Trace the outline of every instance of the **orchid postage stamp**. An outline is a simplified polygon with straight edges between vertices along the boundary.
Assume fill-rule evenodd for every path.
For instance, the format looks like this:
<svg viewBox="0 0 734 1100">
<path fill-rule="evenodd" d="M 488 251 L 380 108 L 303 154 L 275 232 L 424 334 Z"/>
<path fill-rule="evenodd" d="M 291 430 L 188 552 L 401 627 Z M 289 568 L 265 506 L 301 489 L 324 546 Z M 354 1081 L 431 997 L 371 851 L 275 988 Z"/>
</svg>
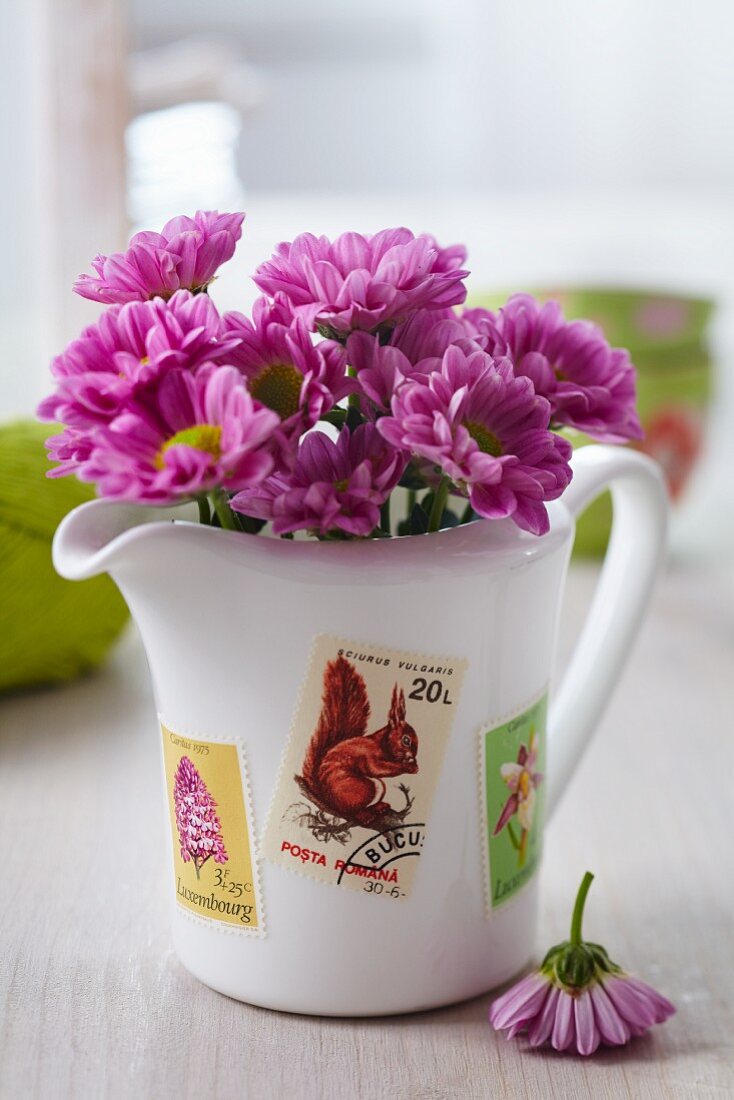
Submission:
<svg viewBox="0 0 734 1100">
<path fill-rule="evenodd" d="M 263 933 L 262 908 L 258 894 L 257 867 L 253 846 L 242 748 L 238 743 L 199 739 L 176 732 L 162 722 L 164 772 L 172 838 L 176 903 L 197 917 L 252 933 Z"/>
<path fill-rule="evenodd" d="M 320 634 L 314 640 L 308 669 L 282 762 L 263 841 L 263 854 L 268 860 L 326 883 L 394 899 L 406 897 L 410 891 L 429 824 L 430 811 L 461 690 L 466 660 L 408 653 Z"/>
<path fill-rule="evenodd" d="M 543 694 L 536 702 L 500 725 L 480 731 L 480 743 L 485 869 L 488 914 L 515 895 L 529 880 L 538 868 L 542 846 L 545 781 L 547 694 Z"/>
</svg>

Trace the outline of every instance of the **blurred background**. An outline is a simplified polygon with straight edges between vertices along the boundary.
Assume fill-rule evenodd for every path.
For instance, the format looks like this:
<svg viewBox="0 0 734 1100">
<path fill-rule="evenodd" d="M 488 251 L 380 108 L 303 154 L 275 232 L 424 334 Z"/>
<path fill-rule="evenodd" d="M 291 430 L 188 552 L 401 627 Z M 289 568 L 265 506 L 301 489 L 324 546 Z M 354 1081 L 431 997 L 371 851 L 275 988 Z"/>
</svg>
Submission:
<svg viewBox="0 0 734 1100">
<path fill-rule="evenodd" d="M 96 306 L 69 293 L 71 284 L 96 252 L 122 248 L 133 228 L 159 228 L 169 216 L 202 208 L 244 208 L 249 212 L 243 242 L 213 292 L 219 305 L 246 308 L 254 295 L 246 276 L 277 242 L 304 230 L 332 233 L 400 224 L 469 243 L 473 298 L 490 302 L 514 288 L 562 294 L 568 313 L 584 312 L 604 322 L 612 341 L 630 346 L 642 371 L 641 392 L 650 448 L 667 465 L 677 501 L 673 544 L 689 553 L 729 551 L 734 543 L 734 512 L 728 474 L 734 455 L 727 426 L 734 410 L 734 373 L 732 327 L 734 228 L 734 70 L 729 62 L 734 8 L 721 0 L 593 3 L 492 0 L 409 0 L 346 5 L 335 0 L 248 2 L 241 0 L 34 0 L 24 5 L 5 5 L 0 82 L 3 92 L 2 141 L 8 167 L 0 180 L 6 222 L 1 309 L 5 348 L 0 378 L 0 418 L 29 413 L 47 388 L 47 358 L 99 314 Z"/>
<path fill-rule="evenodd" d="M 612 343 L 629 347 L 639 370 L 639 395 L 648 451 L 663 464 L 673 504 L 672 561 L 720 563 L 728 579 L 734 548 L 734 263 L 734 68 L 730 63 L 734 8 L 723 0 L 590 3 L 493 0 L 374 0 L 369 6 L 317 0 L 306 6 L 294 0 L 30 0 L 25 4 L 4 4 L 0 68 L 4 257 L 0 303 L 4 351 L 0 368 L 0 440 L 6 489 L 0 491 L 0 608 L 7 622 L 0 688 L 47 678 L 62 665 L 46 629 L 49 651 L 40 659 L 39 622 L 25 602 L 45 569 L 48 592 L 38 600 L 68 621 L 71 586 L 52 575 L 48 547 L 57 521 L 87 493 L 72 480 L 44 481 L 43 427 L 7 428 L 7 423 L 29 416 L 49 388 L 48 359 L 100 314 L 100 307 L 71 293 L 71 285 L 96 253 L 123 249 L 131 233 L 196 209 L 247 210 L 243 241 L 211 292 L 219 307 L 247 309 L 256 295 L 248 276 L 276 243 L 306 230 L 329 235 L 401 224 L 469 245 L 470 302 L 496 306 L 515 289 L 560 298 L 567 313 L 600 321 Z M 99 580 L 100 608 L 83 619 L 109 625 L 81 654 L 81 668 L 95 662 L 125 615 L 110 582 Z M 610 504 L 602 499 L 581 522 L 576 552 L 597 557 L 604 551 Z M 33 587 L 29 544 L 2 534 L 6 526 L 33 538 Z M 33 655 L 32 666 L 19 680 L 16 658 L 23 651 Z M 30 624 L 27 643 L 19 642 L 19 623 Z M 733 586 L 725 584 L 725 598 L 734 610 Z"/>
</svg>

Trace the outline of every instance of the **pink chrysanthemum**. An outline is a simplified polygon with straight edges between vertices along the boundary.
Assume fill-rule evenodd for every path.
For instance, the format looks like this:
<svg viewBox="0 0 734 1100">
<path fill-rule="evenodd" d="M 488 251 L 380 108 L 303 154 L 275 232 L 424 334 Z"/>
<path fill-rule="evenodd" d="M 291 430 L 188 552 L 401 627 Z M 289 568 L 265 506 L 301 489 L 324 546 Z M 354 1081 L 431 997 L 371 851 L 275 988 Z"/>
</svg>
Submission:
<svg viewBox="0 0 734 1100">
<path fill-rule="evenodd" d="M 483 310 L 468 310 L 464 318 L 490 340 L 504 343 L 517 373 L 531 378 L 537 392 L 550 400 L 554 422 L 578 429 L 597 439 L 608 442 L 621 442 L 642 437 L 642 431 L 635 407 L 636 396 L 635 371 L 626 350 L 611 347 L 598 327 L 587 321 L 566 321 L 557 302 L 548 302 L 543 306 L 528 294 L 516 294 L 495 315 Z"/>
<path fill-rule="evenodd" d="M 70 428 L 66 428 L 59 434 L 46 439 L 45 443 L 50 461 L 58 464 L 47 472 L 46 477 L 55 478 L 78 473 L 86 461 L 90 458 L 93 448 L 93 433 L 88 430 L 81 430 Z"/>
<path fill-rule="evenodd" d="M 174 778 L 173 795 L 181 858 L 185 863 L 193 862 L 197 879 L 203 866 L 212 857 L 215 863 L 222 864 L 228 862 L 228 855 L 223 841 L 221 823 L 216 811 L 217 803 L 211 795 L 198 770 L 189 757 L 183 756 L 179 762 Z"/>
<path fill-rule="evenodd" d="M 423 371 L 438 369 L 444 354 L 448 347 L 455 344 L 467 348 L 470 340 L 483 350 L 494 351 L 493 347 L 489 348 L 485 339 L 477 330 L 475 326 L 466 320 L 467 311 L 459 315 L 450 309 L 437 311 L 419 311 L 403 324 L 396 327 L 390 337 L 389 344 L 397 348 L 415 365 L 420 364 Z"/>
<path fill-rule="evenodd" d="M 144 231 L 133 236 L 126 252 L 98 256 L 91 262 L 96 275 L 81 275 L 75 283 L 74 290 L 83 297 L 105 303 L 123 303 L 159 297 L 166 299 L 182 288 L 198 293 L 212 281 L 219 266 L 231 258 L 241 234 L 244 214 L 197 211 L 194 217 L 180 216 L 168 221 L 160 233 Z"/>
<path fill-rule="evenodd" d="M 109 427 L 98 429 L 93 437 L 93 449 L 78 474 L 83 480 L 95 482 L 102 497 L 150 503 L 168 503 L 219 488 L 236 491 L 258 483 L 272 471 L 271 437 L 279 422 L 276 414 L 254 402 L 241 375 L 234 367 L 206 364 L 193 373 L 175 369 L 162 376 L 157 385 L 146 390 L 144 402 L 136 402 L 137 411 L 126 412 L 117 417 Z"/>
<path fill-rule="evenodd" d="M 400 384 L 406 379 L 418 374 L 427 374 L 440 369 L 443 357 L 449 346 L 456 345 L 468 353 L 477 349 L 486 350 L 490 340 L 472 324 L 450 309 L 432 311 L 421 310 L 393 330 L 386 345 L 375 335 L 359 332 L 351 334 L 346 343 L 348 363 L 356 371 L 358 387 L 372 404 L 363 405 L 361 410 L 371 417 L 377 411 L 384 413 L 389 411 L 391 399 Z"/>
<path fill-rule="evenodd" d="M 255 303 L 252 321 L 237 312 L 226 313 L 223 318 L 225 335 L 238 340 L 238 345 L 228 356 L 228 362 L 237 367 L 246 378 L 249 391 L 259 402 L 276 412 L 281 420 L 280 431 L 284 444 L 284 453 L 350 390 L 350 382 L 346 375 L 345 350 L 335 341 L 322 341 L 315 345 L 303 320 L 291 314 L 287 300 L 279 294 L 273 304 L 263 297 Z"/>
<path fill-rule="evenodd" d="M 135 302 L 110 308 L 52 361 L 51 370 L 57 382 L 57 391 L 40 404 L 37 414 L 41 420 L 61 422 L 79 429 L 108 423 L 122 411 L 135 388 L 174 368 L 193 370 L 205 362 L 221 362 L 237 343 L 237 338 L 224 336 L 221 319 L 212 301 L 206 295 L 194 296 L 182 289 L 168 301 Z"/>
<path fill-rule="evenodd" d="M 548 430 L 550 410 L 548 402 L 535 394 L 531 380 L 515 376 L 510 361 L 494 359 L 479 349 L 466 351 L 458 346 L 450 346 L 443 358 L 440 370 L 424 376 L 421 383 L 417 376 L 399 388 L 391 403 L 392 416 L 381 419 L 376 427 L 389 442 L 435 464 L 470 501 L 476 514 L 490 519 L 510 516 L 519 527 L 538 535 L 547 532 L 550 524 L 544 502 L 559 497 L 571 479 L 570 459 L 571 447 L 567 440 Z"/>
<path fill-rule="evenodd" d="M 466 253 L 460 245 L 442 250 L 430 235 L 415 236 L 409 229 L 397 228 L 383 231 L 371 236 L 347 232 L 332 242 L 325 238 L 303 233 L 292 242 L 281 242 L 272 258 L 258 267 L 253 280 L 268 295 L 284 293 L 309 326 L 316 326 L 324 335 L 342 339 L 354 330 L 373 331 L 388 329 L 404 321 L 418 309 L 441 309 L 465 301 L 466 291 L 463 282 L 468 272 L 461 268 Z"/>
<path fill-rule="evenodd" d="M 240 493 L 231 500 L 231 508 L 252 517 L 272 521 L 275 535 L 303 529 L 322 535 L 340 531 L 352 536 L 368 536 L 379 523 L 381 506 L 397 484 L 405 466 L 405 456 L 384 443 L 373 425 L 364 424 L 351 433 L 344 428 L 335 443 L 322 431 L 313 431 L 304 438 L 298 451 L 292 474 L 274 474 L 257 487 Z"/>
<path fill-rule="evenodd" d="M 416 369 L 403 352 L 396 347 L 381 345 L 377 337 L 360 331 L 349 336 L 346 345 L 346 352 L 349 365 L 356 373 L 356 388 L 367 400 L 361 402 L 361 411 L 371 419 L 375 419 L 377 413 L 388 413 L 393 395 L 402 382 L 416 373 Z"/>
<path fill-rule="evenodd" d="M 506 1030 L 509 1039 L 525 1031 L 532 1048 L 549 1042 L 556 1050 L 577 1052 L 582 1055 L 591 1055 L 601 1045 L 624 1045 L 632 1037 L 641 1035 L 653 1025 L 664 1022 L 675 1012 L 675 1007 L 664 997 L 647 984 L 625 973 L 611 961 L 604 947 L 581 940 L 581 925 L 585 901 L 593 876 L 587 872 L 582 882 L 574 909 L 570 940 L 554 947 L 548 952 L 539 970 L 526 977 L 493 1002 L 488 1017 L 495 1030 Z"/>
</svg>

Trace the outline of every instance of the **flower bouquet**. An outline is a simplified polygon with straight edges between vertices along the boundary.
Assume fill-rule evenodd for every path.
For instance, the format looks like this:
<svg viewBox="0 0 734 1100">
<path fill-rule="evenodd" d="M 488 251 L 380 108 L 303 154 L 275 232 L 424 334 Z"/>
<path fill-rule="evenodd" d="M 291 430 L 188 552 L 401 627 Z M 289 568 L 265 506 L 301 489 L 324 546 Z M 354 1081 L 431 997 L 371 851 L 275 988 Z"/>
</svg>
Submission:
<svg viewBox="0 0 734 1100">
<path fill-rule="evenodd" d="M 569 428 L 610 443 L 641 436 L 635 405 L 635 372 L 626 351 L 610 347 L 598 327 L 583 321 L 566 322 L 555 302 L 542 305 L 526 294 L 513 295 L 500 310 L 460 309 L 467 295 L 464 247 L 440 247 L 433 237 L 398 227 L 369 236 L 348 232 L 333 241 L 306 233 L 280 246 L 252 277 L 262 293 L 250 315 L 219 312 L 208 292 L 219 266 L 233 256 L 245 215 L 199 212 L 193 217 L 175 217 L 158 233 L 138 232 L 125 253 L 97 257 L 75 291 L 109 308 L 51 363 L 56 391 L 39 406 L 39 417 L 65 426 L 47 442 L 55 476 L 74 473 L 107 498 L 153 504 L 197 501 L 201 521 L 244 533 L 329 540 L 366 539 L 426 533 L 474 520 L 511 518 L 521 529 L 542 536 L 549 527 L 546 503 L 559 497 L 571 480 Z"/>
<path fill-rule="evenodd" d="M 185 967 L 215 989 L 251 1003 L 290 1011 L 352 1016 L 414 1011 L 484 993 L 523 969 L 531 956 L 543 815 L 557 800 L 598 718 L 639 624 L 663 548 L 666 503 L 654 464 L 625 448 L 586 447 L 571 460 L 571 430 L 613 443 L 639 436 L 633 365 L 593 324 L 565 321 L 558 305 L 517 294 L 498 310 L 466 309 L 465 250 L 401 228 L 328 240 L 307 234 L 281 246 L 253 274 L 261 293 L 250 316 L 218 310 L 209 292 L 219 266 L 233 256 L 244 215 L 200 212 L 135 236 L 124 254 L 97 257 L 75 289 L 107 308 L 51 365 L 56 385 L 39 414 L 64 426 L 48 443 L 55 476 L 75 473 L 103 496 L 66 517 L 54 538 L 54 561 L 61 575 L 76 580 L 109 571 L 130 604 L 149 658 L 161 731 L 172 872 L 174 944 Z M 577 515 L 609 485 L 620 502 L 601 591 L 549 722 L 545 719 L 559 603 Z M 127 504 L 198 506 L 200 525 Z M 435 953 L 437 919 L 448 930 L 440 960 Z M 553 744 L 553 767 L 546 769 L 545 743 Z"/>
</svg>

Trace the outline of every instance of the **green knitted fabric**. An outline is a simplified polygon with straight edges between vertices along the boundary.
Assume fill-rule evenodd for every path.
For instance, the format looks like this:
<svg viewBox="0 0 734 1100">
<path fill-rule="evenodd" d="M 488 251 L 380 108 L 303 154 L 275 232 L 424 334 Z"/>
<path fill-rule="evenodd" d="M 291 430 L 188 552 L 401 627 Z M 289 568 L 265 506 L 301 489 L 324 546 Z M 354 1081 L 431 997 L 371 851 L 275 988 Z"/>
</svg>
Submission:
<svg viewBox="0 0 734 1100">
<path fill-rule="evenodd" d="M 0 426 L 0 692 L 41 684 L 69 680 L 99 665 L 127 619 L 127 608 L 112 581 L 105 576 L 81 582 L 68 582 L 57 575 L 51 562 L 51 544 L 56 527 L 71 509 L 93 497 L 93 491 L 70 477 L 52 480 L 44 476 L 49 467 L 43 442 L 55 429 L 24 420 Z"/>
</svg>

